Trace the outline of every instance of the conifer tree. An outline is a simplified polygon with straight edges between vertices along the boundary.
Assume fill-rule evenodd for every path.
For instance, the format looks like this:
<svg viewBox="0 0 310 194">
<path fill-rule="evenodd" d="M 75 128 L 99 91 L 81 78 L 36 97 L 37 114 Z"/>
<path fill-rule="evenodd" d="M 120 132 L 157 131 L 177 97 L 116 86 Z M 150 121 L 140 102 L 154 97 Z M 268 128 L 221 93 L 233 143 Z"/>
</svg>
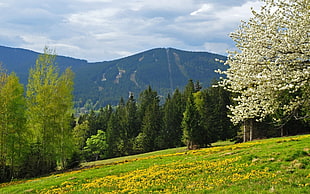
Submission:
<svg viewBox="0 0 310 194">
<path fill-rule="evenodd" d="M 97 130 L 101 128 L 100 127 L 98 124 L 98 120 L 97 115 L 94 110 L 91 110 L 89 114 L 87 115 L 87 119 L 89 123 L 89 132 L 88 137 L 92 137 L 90 136 L 95 135 L 97 134 Z"/>
<path fill-rule="evenodd" d="M 128 143 L 128 119 L 125 104 L 123 97 L 121 97 L 120 101 L 117 107 L 116 106 L 116 111 L 115 113 L 117 117 L 119 129 L 118 128 L 119 134 L 119 141 L 117 142 L 120 154 L 121 155 L 128 155 L 128 149 L 130 149 Z"/>
<path fill-rule="evenodd" d="M 141 132 L 139 136 L 141 137 L 141 145 L 144 151 L 152 151 L 157 149 L 159 145 L 159 141 L 158 136 L 162 126 L 162 121 L 160 108 L 159 103 L 160 101 L 156 91 L 153 91 L 151 87 L 149 85 L 148 89 L 144 90 L 140 95 L 140 108 L 139 112 L 141 117 L 142 123 L 141 128 Z"/>
<path fill-rule="evenodd" d="M 183 132 L 182 129 L 181 124 L 183 117 L 183 113 L 185 109 L 182 100 L 182 96 L 178 89 L 176 89 L 172 97 L 168 96 L 165 102 L 163 109 L 163 125 L 162 130 L 160 135 L 162 136 L 162 141 L 165 142 L 163 148 L 167 148 L 178 147 L 182 145 L 182 140 L 181 142 Z"/>
<path fill-rule="evenodd" d="M 201 137 L 200 135 L 201 131 L 200 122 L 200 116 L 195 104 L 193 95 L 190 95 L 187 100 L 186 107 L 185 111 L 183 115 L 182 125 L 183 131 L 183 140 L 186 145 L 187 145 L 188 149 L 194 149 L 198 147 L 200 142 Z"/>
<path fill-rule="evenodd" d="M 107 131 L 108 123 L 110 117 L 112 113 L 112 109 L 111 105 L 107 105 L 103 108 L 100 108 L 99 112 L 97 116 L 97 124 L 100 130 L 107 132 L 105 131 Z"/>
<path fill-rule="evenodd" d="M 216 139 L 219 140 L 224 140 L 231 139 L 236 136 L 237 131 L 238 127 L 233 125 L 233 124 L 228 116 L 229 112 L 228 106 L 232 104 L 230 94 L 230 92 L 226 91 L 223 87 L 217 86 L 217 82 L 213 81 L 213 87 L 210 87 L 205 91 L 206 95 L 206 99 L 208 115 L 208 128 L 215 133 Z"/>
<path fill-rule="evenodd" d="M 155 100 L 151 101 L 145 112 L 145 114 L 143 118 L 142 127 L 142 135 L 143 133 L 142 145 L 145 152 L 153 151 L 158 149 L 160 148 L 159 143 L 160 142 L 161 142 L 159 134 L 160 134 L 161 128 L 161 114 L 159 104 L 159 100 L 153 99 Z"/>
<path fill-rule="evenodd" d="M 127 126 L 126 137 L 125 137 L 127 140 L 127 153 L 129 154 L 133 154 L 134 152 L 133 148 L 134 146 L 134 141 L 135 139 L 138 135 L 140 131 L 140 127 L 138 119 L 138 114 L 137 105 L 133 95 L 131 94 L 128 99 L 126 105 L 126 116 Z"/>
<path fill-rule="evenodd" d="M 195 90 L 195 85 L 193 81 L 193 80 L 190 79 L 185 87 L 183 94 L 183 100 L 185 105 L 188 99 L 192 94 L 193 93 L 197 90 Z"/>
<path fill-rule="evenodd" d="M 113 112 L 110 117 L 106 134 L 106 139 L 107 147 L 106 156 L 108 157 L 112 157 L 121 156 L 121 148 L 120 150 L 121 137 L 120 133 L 121 127 L 119 123 L 119 118 L 115 111 Z"/>
</svg>

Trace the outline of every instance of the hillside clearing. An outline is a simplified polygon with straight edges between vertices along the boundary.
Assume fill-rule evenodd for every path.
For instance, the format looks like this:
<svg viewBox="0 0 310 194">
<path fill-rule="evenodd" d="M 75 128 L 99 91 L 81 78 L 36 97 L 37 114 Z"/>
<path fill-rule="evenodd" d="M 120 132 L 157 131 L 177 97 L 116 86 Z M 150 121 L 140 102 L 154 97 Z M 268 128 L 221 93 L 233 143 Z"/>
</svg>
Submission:
<svg viewBox="0 0 310 194">
<path fill-rule="evenodd" d="M 147 193 L 151 192 L 160 193 L 271 193 L 308 193 L 310 188 L 310 135 L 268 139 L 230 145 L 219 145 L 215 147 L 189 151 L 185 151 L 184 148 L 178 148 L 139 155 L 113 159 L 86 164 L 83 166 L 98 165 L 93 167 L 34 179 L 1 184 L 0 187 L 0 193 L 116 193 Z"/>
</svg>

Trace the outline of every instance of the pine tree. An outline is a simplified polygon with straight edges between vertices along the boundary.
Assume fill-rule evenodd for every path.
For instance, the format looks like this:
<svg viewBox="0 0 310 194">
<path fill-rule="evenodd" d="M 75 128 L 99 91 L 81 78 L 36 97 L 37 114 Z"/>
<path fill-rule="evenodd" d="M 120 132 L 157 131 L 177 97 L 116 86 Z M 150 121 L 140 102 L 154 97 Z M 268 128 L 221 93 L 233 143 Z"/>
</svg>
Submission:
<svg viewBox="0 0 310 194">
<path fill-rule="evenodd" d="M 100 127 L 98 124 L 98 119 L 96 114 L 94 110 L 91 110 L 89 114 L 87 115 L 87 119 L 89 123 L 89 132 L 88 137 L 92 137 L 90 136 L 95 135 L 97 134 L 97 130 L 101 128 Z"/>
<path fill-rule="evenodd" d="M 99 129 L 106 132 L 107 131 L 108 123 L 109 120 L 113 110 L 112 109 L 111 105 L 107 105 L 103 108 L 100 108 L 99 112 L 97 116 L 97 123 L 96 121 L 98 128 L 99 126 Z"/>
<path fill-rule="evenodd" d="M 188 149 L 194 149 L 198 147 L 199 147 L 200 140 L 201 136 L 200 135 L 201 131 L 200 124 L 200 116 L 195 104 L 193 95 L 190 95 L 187 100 L 186 107 L 185 111 L 183 115 L 182 125 L 183 131 L 183 140 L 186 145 L 187 145 Z"/>
<path fill-rule="evenodd" d="M 128 101 L 127 99 L 126 108 L 126 114 L 127 128 L 126 135 L 127 143 L 126 150 L 128 154 L 133 154 L 134 152 L 134 141 L 135 139 L 138 135 L 140 131 L 140 127 L 138 119 L 138 116 L 137 105 L 133 95 L 130 95 Z"/>
<path fill-rule="evenodd" d="M 217 140 L 224 140 L 231 139 L 237 135 L 237 133 L 238 127 L 234 126 L 229 117 L 228 118 L 229 111 L 228 106 L 232 104 L 231 98 L 230 96 L 230 92 L 226 91 L 223 87 L 217 86 L 217 82 L 215 80 L 212 85 L 214 86 L 208 88 L 206 91 L 206 99 L 208 114 L 208 126 L 216 135 Z"/>
<path fill-rule="evenodd" d="M 216 133 L 216 131 L 211 127 L 210 118 L 213 116 L 211 112 L 212 111 L 212 107 L 208 105 L 207 101 L 209 100 L 207 95 L 205 91 L 198 91 L 194 93 L 193 94 L 195 107 L 198 113 L 198 122 L 197 120 L 198 125 L 198 129 L 195 136 L 200 137 L 196 139 L 196 144 L 200 147 L 205 147 L 210 145 L 217 140 Z"/>
<path fill-rule="evenodd" d="M 182 96 L 178 89 L 176 89 L 172 97 L 168 96 L 166 99 L 163 109 L 163 126 L 161 132 L 162 140 L 164 143 L 164 147 L 162 148 L 167 148 L 178 147 L 182 145 L 182 141 L 181 140 L 183 132 L 182 129 L 181 124 L 183 117 L 184 108 L 182 101 Z"/>
<path fill-rule="evenodd" d="M 120 101 L 117 107 L 116 106 L 116 111 L 115 113 L 117 117 L 119 129 L 118 128 L 119 134 L 118 148 L 121 156 L 122 155 L 128 155 L 129 144 L 128 141 L 128 119 L 125 104 L 124 99 L 121 97 Z"/>
<path fill-rule="evenodd" d="M 149 85 L 148 89 L 144 90 L 140 95 L 140 109 L 139 111 L 142 122 L 141 128 L 141 132 L 138 137 L 141 137 L 141 146 L 145 152 L 150 151 L 156 150 L 158 148 L 160 140 L 158 138 L 159 132 L 161 129 L 162 125 L 162 121 L 160 108 L 159 103 L 160 101 L 156 91 L 153 91 Z"/>
<path fill-rule="evenodd" d="M 188 99 L 192 94 L 193 93 L 196 91 L 194 82 L 192 82 L 194 81 L 190 79 L 185 87 L 183 94 L 183 101 L 185 105 Z"/>
<path fill-rule="evenodd" d="M 155 100 L 151 101 L 145 112 L 143 119 L 142 126 L 142 133 L 143 135 L 142 146 L 145 152 L 153 151 L 159 149 L 160 147 L 158 143 L 162 141 L 158 138 L 160 138 L 159 133 L 161 130 L 161 114 L 159 106 L 159 100 L 153 99 Z"/>
<path fill-rule="evenodd" d="M 106 157 L 110 158 L 111 157 L 117 157 L 121 156 L 120 146 L 121 139 L 120 132 L 120 128 L 118 116 L 114 111 L 111 115 L 110 120 L 109 118 L 108 126 L 106 134 L 106 138 L 107 148 Z"/>
</svg>

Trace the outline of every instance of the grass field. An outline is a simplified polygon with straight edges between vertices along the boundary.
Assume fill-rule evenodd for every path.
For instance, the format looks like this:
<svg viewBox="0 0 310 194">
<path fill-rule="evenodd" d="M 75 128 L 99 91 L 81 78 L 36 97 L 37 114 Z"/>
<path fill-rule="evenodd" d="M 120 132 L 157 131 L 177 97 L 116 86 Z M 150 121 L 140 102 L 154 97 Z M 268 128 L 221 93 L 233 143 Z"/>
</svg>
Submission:
<svg viewBox="0 0 310 194">
<path fill-rule="evenodd" d="M 227 144 L 223 142 L 216 144 L 211 148 L 188 151 L 184 148 L 178 148 L 160 151 L 144 154 L 82 164 L 86 168 L 61 174 L 56 174 L 44 177 L 28 180 L 24 180 L 1 184 L 0 187 L 0 193 L 97 193 L 208 193 L 303 193 L 310 193 L 310 135 L 304 135 L 302 136 L 287 137 L 261 140 L 238 144 Z"/>
</svg>

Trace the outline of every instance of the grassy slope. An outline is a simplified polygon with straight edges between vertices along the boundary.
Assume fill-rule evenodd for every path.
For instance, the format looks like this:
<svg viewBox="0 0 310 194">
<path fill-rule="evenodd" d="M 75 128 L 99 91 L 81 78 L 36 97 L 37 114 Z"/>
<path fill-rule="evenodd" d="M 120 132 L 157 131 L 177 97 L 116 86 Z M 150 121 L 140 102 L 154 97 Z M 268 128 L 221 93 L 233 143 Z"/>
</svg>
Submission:
<svg viewBox="0 0 310 194">
<path fill-rule="evenodd" d="M 310 189 L 310 135 L 279 138 L 255 141 L 247 143 L 228 145 L 218 145 L 212 148 L 203 149 L 191 151 L 186 151 L 182 148 L 166 150 L 140 155 L 101 161 L 96 163 L 84 164 L 85 165 L 99 165 L 88 169 L 80 170 L 53 175 L 46 177 L 23 181 L 8 183 L 0 185 L 0 193 L 63 193 L 67 192 L 76 193 L 101 193 L 105 192 L 116 193 L 147 193 L 152 192 L 175 193 L 291 193 L 308 193 Z"/>
</svg>

